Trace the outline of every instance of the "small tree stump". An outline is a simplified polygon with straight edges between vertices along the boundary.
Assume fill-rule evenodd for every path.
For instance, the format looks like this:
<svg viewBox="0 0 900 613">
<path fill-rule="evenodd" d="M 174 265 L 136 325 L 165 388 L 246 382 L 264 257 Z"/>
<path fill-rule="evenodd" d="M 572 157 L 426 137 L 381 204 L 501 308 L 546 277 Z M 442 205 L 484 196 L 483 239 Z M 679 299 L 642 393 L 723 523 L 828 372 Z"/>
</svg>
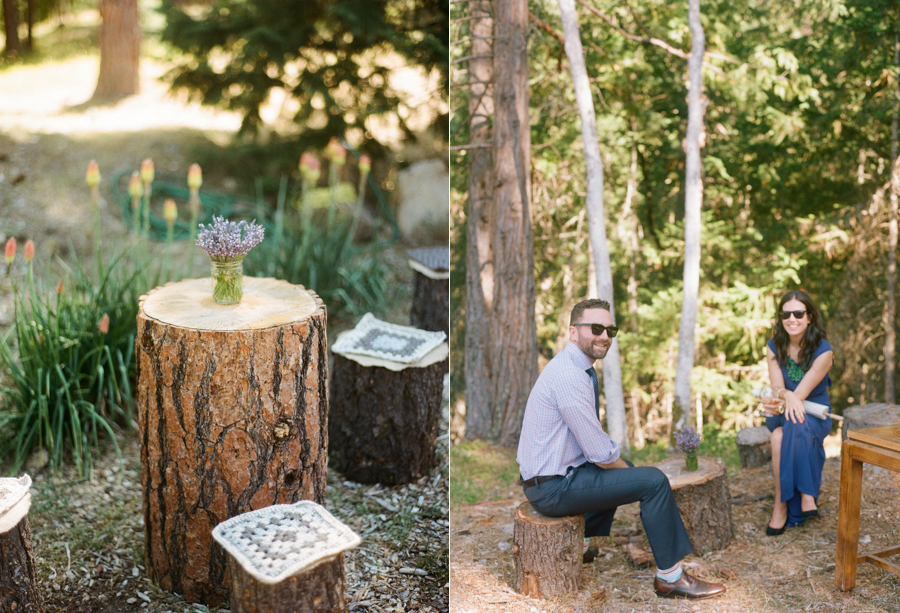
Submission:
<svg viewBox="0 0 900 613">
<path fill-rule="evenodd" d="M 324 502 L 327 461 L 326 314 L 323 302 L 313 293 L 280 280 L 244 278 L 244 296 L 238 305 L 225 306 L 214 304 L 210 279 L 192 279 L 159 287 L 141 298 L 137 331 L 138 409 L 140 426 L 146 562 L 149 576 L 164 589 L 182 593 L 187 600 L 215 605 L 227 598 L 226 559 L 221 549 L 214 548 L 210 530 L 220 522 L 250 510 L 303 499 Z"/>
<path fill-rule="evenodd" d="M 724 462 L 718 458 L 698 457 L 699 468 L 695 471 L 685 471 L 683 457 L 674 457 L 655 465 L 668 476 L 683 522 L 696 555 L 701 555 L 705 552 L 723 549 L 728 546 L 733 537 L 731 500 Z"/>
<path fill-rule="evenodd" d="M 766 426 L 759 426 L 758 427 L 744 428 L 739 431 L 736 438 L 736 442 L 742 468 L 753 468 L 768 465 L 771 461 L 772 456 L 771 443 L 771 434 Z"/>
<path fill-rule="evenodd" d="M 842 426 L 842 441 L 846 441 L 848 437 L 848 431 L 864 428 L 891 425 L 900 422 L 900 406 L 891 404 L 879 403 L 870 403 L 872 404 L 856 405 L 846 408 L 843 413 L 844 419 Z"/>
<path fill-rule="evenodd" d="M 410 325 L 420 329 L 432 331 L 442 331 L 449 335 L 449 249 L 445 247 L 408 250 L 409 266 L 414 270 L 414 285 L 410 318 Z"/>
<path fill-rule="evenodd" d="M 213 536 L 228 554 L 231 583 L 231 613 L 343 613 L 347 612 L 346 587 L 343 551 L 359 544 L 360 538 L 315 502 L 302 501 L 292 505 L 277 505 L 241 515 L 220 524 L 213 531 Z"/>
<path fill-rule="evenodd" d="M 31 534 L 27 518 L 31 498 L 29 491 L 31 479 L 26 475 L 19 479 L 7 478 L 0 479 L 0 611 L 20 613 L 42 613 L 43 607 L 38 586 L 36 568 L 32 548 Z"/>
<path fill-rule="evenodd" d="M 329 450 L 332 466 L 353 481 L 393 485 L 412 482 L 425 475 L 434 465 L 443 391 L 443 374 L 449 351 L 442 332 L 429 332 L 379 321 L 367 314 L 354 330 L 341 335 L 332 347 L 334 358 L 330 391 Z"/>
<path fill-rule="evenodd" d="M 514 536 L 513 549 L 515 565 L 515 592 L 537 598 L 551 598 L 577 591 L 580 580 L 585 522 L 583 515 L 554 518 L 547 517 L 535 510 L 529 502 L 524 502 L 516 509 L 514 523 Z"/>
</svg>

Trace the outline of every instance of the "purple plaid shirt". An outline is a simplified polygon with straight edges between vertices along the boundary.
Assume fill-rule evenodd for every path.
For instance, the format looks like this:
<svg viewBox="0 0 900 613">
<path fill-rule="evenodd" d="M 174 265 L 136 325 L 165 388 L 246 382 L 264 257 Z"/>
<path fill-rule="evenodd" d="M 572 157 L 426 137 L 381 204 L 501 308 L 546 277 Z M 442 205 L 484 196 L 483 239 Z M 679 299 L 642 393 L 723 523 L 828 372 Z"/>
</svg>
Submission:
<svg viewBox="0 0 900 613">
<path fill-rule="evenodd" d="M 518 447 L 517 460 L 522 478 L 529 479 L 538 476 L 565 475 L 569 468 L 589 462 L 607 464 L 615 462 L 620 456 L 619 447 L 602 428 L 595 410 L 594 388 L 586 369 L 592 368 L 592 362 L 571 340 L 563 350 L 548 363 L 541 373 L 528 398 Z"/>
</svg>

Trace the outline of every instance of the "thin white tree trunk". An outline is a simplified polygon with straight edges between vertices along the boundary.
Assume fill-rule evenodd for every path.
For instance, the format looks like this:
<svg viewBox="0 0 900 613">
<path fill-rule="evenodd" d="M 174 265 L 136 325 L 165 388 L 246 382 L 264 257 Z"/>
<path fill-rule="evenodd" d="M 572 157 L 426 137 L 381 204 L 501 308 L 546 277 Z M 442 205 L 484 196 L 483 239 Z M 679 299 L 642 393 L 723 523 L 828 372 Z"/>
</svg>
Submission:
<svg viewBox="0 0 900 613">
<path fill-rule="evenodd" d="M 683 301 L 679 332 L 679 346 L 674 389 L 676 410 L 674 418 L 678 428 L 691 423 L 691 376 L 694 359 L 695 327 L 698 304 L 700 264 L 700 248 L 702 191 L 700 145 L 703 129 L 704 104 L 702 78 L 702 65 L 705 48 L 704 32 L 700 20 L 699 0 L 689 0 L 689 23 L 692 35 L 692 48 L 689 60 L 688 122 L 686 140 L 685 225 L 685 256 L 683 286 Z"/>
<path fill-rule="evenodd" d="M 598 296 L 609 302 L 612 318 L 615 323 L 612 276 L 604 219 L 603 182 L 603 170 L 596 129 L 595 114 L 574 5 L 574 0 L 559 0 L 565 44 L 565 49 L 569 62 L 581 124 L 587 180 L 587 191 L 586 204 L 592 253 L 597 275 Z M 624 452 L 630 449 L 625 411 L 618 342 L 615 338 L 603 363 L 603 382 L 607 420 L 607 432 Z"/>
<path fill-rule="evenodd" d="M 896 279 L 898 231 L 898 199 L 900 199 L 900 158 L 898 158 L 898 126 L 900 120 L 900 85 L 895 72 L 894 91 L 895 95 L 892 124 L 892 167 L 890 201 L 887 282 L 887 293 L 885 309 L 885 343 L 884 350 L 885 372 L 885 402 L 891 404 L 895 403 L 895 350 L 896 340 L 895 327 L 896 305 Z M 896 71 L 900 66 L 900 31 L 895 36 L 894 63 Z"/>
</svg>

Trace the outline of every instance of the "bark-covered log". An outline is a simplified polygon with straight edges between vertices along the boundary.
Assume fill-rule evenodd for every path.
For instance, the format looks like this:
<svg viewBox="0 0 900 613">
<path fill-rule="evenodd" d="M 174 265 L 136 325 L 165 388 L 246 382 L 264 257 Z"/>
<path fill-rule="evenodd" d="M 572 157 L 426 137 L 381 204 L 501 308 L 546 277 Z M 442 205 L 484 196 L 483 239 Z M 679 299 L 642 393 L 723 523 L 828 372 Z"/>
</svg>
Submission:
<svg viewBox="0 0 900 613">
<path fill-rule="evenodd" d="M 695 471 L 686 471 L 684 467 L 684 458 L 675 457 L 656 464 L 668 477 L 685 527 L 696 555 L 701 555 L 708 551 L 724 549 L 729 544 L 733 537 L 731 500 L 724 462 L 718 458 L 698 457 L 699 468 Z"/>
<path fill-rule="evenodd" d="M 744 428 L 739 431 L 736 438 L 736 443 L 740 458 L 741 467 L 746 469 L 764 466 L 771 462 L 772 454 L 770 432 L 765 426 L 757 426 L 759 427 Z"/>
<path fill-rule="evenodd" d="M 537 598 L 550 598 L 560 596 L 577 590 L 580 579 L 585 522 L 583 515 L 557 518 L 549 518 L 536 511 L 529 502 L 524 502 L 515 511 L 513 549 L 515 565 L 515 590 L 519 593 Z"/>
<path fill-rule="evenodd" d="M 436 279 L 430 278 L 417 271 L 414 275 L 414 285 L 410 318 L 410 325 L 423 330 L 434 331 L 443 331 L 449 335 L 449 279 Z"/>
<path fill-rule="evenodd" d="M 263 583 L 245 571 L 233 557 L 228 556 L 231 581 L 231 600 L 230 605 L 232 613 L 343 613 L 347 611 L 344 554 L 340 552 L 336 557 L 325 561 L 310 569 L 303 571 L 276 584 Z"/>
<path fill-rule="evenodd" d="M 0 611 L 20 613 L 42 613 L 43 609 L 38 586 L 36 568 L 32 550 L 31 533 L 26 515 L 13 527 L 0 535 Z"/>
<path fill-rule="evenodd" d="M 412 482 L 426 474 L 435 464 L 436 440 L 439 424 L 447 348 L 445 344 L 428 355 L 440 352 L 439 360 L 430 362 L 427 355 L 423 360 L 428 365 L 407 367 L 400 370 L 393 370 L 384 366 L 367 365 L 378 361 L 359 356 L 334 355 L 333 371 L 330 390 L 329 451 L 332 465 L 349 479 L 363 483 L 380 483 L 392 485 Z"/>
<path fill-rule="evenodd" d="M 187 600 L 218 604 L 227 597 L 226 554 L 212 544 L 211 530 L 220 522 L 253 509 L 304 499 L 324 503 L 327 460 L 326 313 L 323 302 L 313 293 L 279 280 L 245 278 L 243 300 L 236 306 L 215 305 L 210 279 L 194 279 L 157 288 L 141 298 L 137 338 L 138 391 L 147 574 L 163 588 L 183 594 Z"/>
</svg>

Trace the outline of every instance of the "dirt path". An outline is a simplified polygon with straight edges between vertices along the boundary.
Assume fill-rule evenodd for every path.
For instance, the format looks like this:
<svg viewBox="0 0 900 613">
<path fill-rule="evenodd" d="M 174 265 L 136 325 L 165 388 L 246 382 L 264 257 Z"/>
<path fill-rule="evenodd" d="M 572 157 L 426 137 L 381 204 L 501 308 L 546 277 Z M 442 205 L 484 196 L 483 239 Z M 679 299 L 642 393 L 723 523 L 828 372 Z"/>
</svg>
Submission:
<svg viewBox="0 0 900 613">
<path fill-rule="evenodd" d="M 451 599 L 453 613 L 546 613 L 715 611 L 721 613 L 825 611 L 866 612 L 900 611 L 900 578 L 868 564 L 859 565 L 857 587 L 850 593 L 842 593 L 833 586 L 840 460 L 834 457 L 826 461 L 819 505 L 821 517 L 803 526 L 789 529 L 781 537 L 766 537 L 764 530 L 771 512 L 771 499 L 732 505 L 735 538 L 726 549 L 701 556 L 689 556 L 685 562 L 688 569 L 701 577 L 726 583 L 729 592 L 722 598 L 695 603 L 657 599 L 652 588 L 652 569 L 633 570 L 622 546 L 600 538 L 601 553 L 592 564 L 583 566 L 580 590 L 569 597 L 544 601 L 521 596 L 513 591 L 514 567 L 511 549 L 514 509 L 525 500 L 520 488 L 509 486 L 515 495 L 507 501 L 451 510 Z M 866 465 L 860 532 L 862 543 L 860 551 L 885 549 L 900 542 L 900 475 Z M 741 471 L 728 479 L 732 498 L 751 498 L 771 490 L 771 475 L 769 467 Z M 643 535 L 637 503 L 619 509 L 611 536 Z M 645 537 L 641 546 L 650 551 Z"/>
</svg>

